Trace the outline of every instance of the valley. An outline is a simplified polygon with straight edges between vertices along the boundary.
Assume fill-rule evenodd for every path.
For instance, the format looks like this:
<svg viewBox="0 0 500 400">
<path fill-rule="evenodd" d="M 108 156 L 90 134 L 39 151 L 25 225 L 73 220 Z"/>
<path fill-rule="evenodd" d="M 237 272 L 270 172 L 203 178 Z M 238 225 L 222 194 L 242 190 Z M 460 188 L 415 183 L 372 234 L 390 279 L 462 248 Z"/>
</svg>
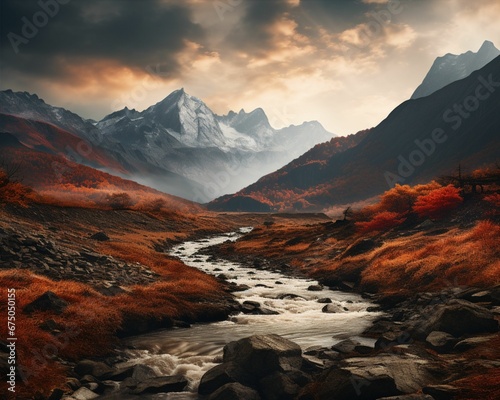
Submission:
<svg viewBox="0 0 500 400">
<path fill-rule="evenodd" d="M 302 377 L 291 386 L 294 394 L 323 397 L 338 390 L 322 377 L 337 371 L 350 371 L 367 389 L 377 387 L 384 394 L 413 393 L 423 389 L 425 393 L 459 394 L 456 399 L 483 399 L 480 386 L 495 394 L 494 384 L 499 356 L 496 352 L 499 297 L 498 276 L 498 209 L 486 200 L 487 194 L 472 196 L 434 221 L 416 218 L 372 230 L 360 230 L 361 222 L 328 217 L 324 214 L 212 213 L 200 209 L 187 212 L 96 209 L 31 203 L 28 207 L 11 204 L 3 207 L 0 214 L 2 269 L 0 277 L 3 287 L 17 289 L 18 328 L 29 347 L 19 347 L 20 379 L 18 398 L 47 397 L 60 393 L 98 393 L 101 398 L 149 398 L 158 390 L 171 392 L 170 398 L 198 398 L 197 390 L 207 395 L 217 389 L 205 374 L 220 363 L 222 347 L 235 340 L 275 333 L 302 346 L 304 354 Z M 457 326 L 440 320 L 439 309 L 456 308 L 463 321 Z M 446 342 L 435 342 L 430 333 L 443 330 L 449 333 Z M 390 191 L 379 205 L 399 204 Z M 47 352 L 49 343 L 55 345 L 52 357 L 33 357 Z M 373 362 L 382 365 L 385 372 L 371 371 Z M 427 315 L 435 315 L 434 325 L 426 326 Z M 388 374 L 396 385 L 384 381 L 381 374 Z M 420 363 L 426 366 L 416 372 L 410 368 Z M 59 341 L 71 334 L 68 344 Z M 163 375 L 173 376 L 167 384 Z M 244 378 L 234 375 L 236 383 Z M 478 383 L 492 382 L 489 387 Z"/>
<path fill-rule="evenodd" d="M 429 42 L 416 46 L 412 26 L 397 22 L 399 12 L 383 11 L 394 3 L 376 0 L 322 4 L 342 13 L 359 9 L 351 27 L 335 34 L 327 31 L 345 19 L 318 23 L 330 11 L 309 18 L 321 1 L 230 2 L 225 20 L 216 1 L 216 23 L 203 2 L 129 2 L 73 2 L 63 7 L 48 1 L 83 31 L 68 25 L 63 35 L 48 26 L 34 42 L 63 40 L 77 31 L 84 41 L 56 54 L 56 60 L 22 76 L 51 46 L 31 54 L 28 42 L 16 60 L 17 71 L 0 92 L 0 284 L 5 301 L 1 301 L 0 348 L 1 398 L 25 400 L 199 400 L 498 400 L 500 393 L 500 51 L 487 39 L 476 52 L 439 56 L 443 43 Z M 132 32 L 129 43 L 115 43 L 103 33 L 110 28 Z M 370 14 L 380 37 L 371 37 L 369 45 L 360 49 L 368 25 L 362 22 Z M 117 110 L 113 107 L 136 90 L 138 81 L 144 98 Z M 329 127 L 357 126 L 340 137 L 309 116 L 326 118 Z M 102 33 L 103 47 L 87 58 L 96 31 Z M 435 61 L 415 91 L 415 79 L 431 56 Z M 24 22 L 30 7 L 6 0 Z M 51 76 L 30 86 L 22 84 L 49 72 Z M 64 20 L 50 14 L 57 29 L 65 26 Z M 300 65 L 289 64 L 293 53 L 300 52 Z M 209 42 L 198 40 L 208 31 L 216 32 Z M 223 51 L 219 46 L 230 37 L 234 42 Z M 139 32 L 135 30 L 141 15 L 146 22 Z M 241 21 L 234 33 L 225 25 Z M 179 38 L 183 39 L 168 52 L 164 49 Z M 153 41 L 139 38 L 154 31 Z M 231 72 L 225 67 L 233 62 L 239 67 Z M 40 95 L 66 107 L 50 105 Z M 82 52 L 74 66 L 74 49 Z M 156 63 L 160 53 L 168 62 Z M 419 35 L 430 37 L 426 27 Z"/>
</svg>

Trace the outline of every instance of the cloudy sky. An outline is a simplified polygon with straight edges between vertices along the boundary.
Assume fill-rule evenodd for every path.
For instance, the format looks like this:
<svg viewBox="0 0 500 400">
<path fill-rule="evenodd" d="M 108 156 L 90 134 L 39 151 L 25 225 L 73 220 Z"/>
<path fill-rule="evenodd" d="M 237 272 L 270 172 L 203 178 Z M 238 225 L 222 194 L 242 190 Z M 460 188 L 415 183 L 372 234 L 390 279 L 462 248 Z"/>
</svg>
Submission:
<svg viewBox="0 0 500 400">
<path fill-rule="evenodd" d="M 500 46 L 500 0 L 152 0 L 1 0 L 0 88 L 36 93 L 48 103 L 68 108 L 84 117 L 97 119 L 125 106 L 141 110 L 167 96 L 172 91 L 183 86 L 188 93 L 204 100 L 215 112 L 222 114 L 243 108 L 248 111 L 261 106 L 266 111 L 273 126 L 278 127 L 308 120 L 318 120 L 330 131 L 343 135 L 376 125 L 396 106 L 411 96 L 437 56 L 470 50 L 477 51 L 486 38 Z"/>
</svg>

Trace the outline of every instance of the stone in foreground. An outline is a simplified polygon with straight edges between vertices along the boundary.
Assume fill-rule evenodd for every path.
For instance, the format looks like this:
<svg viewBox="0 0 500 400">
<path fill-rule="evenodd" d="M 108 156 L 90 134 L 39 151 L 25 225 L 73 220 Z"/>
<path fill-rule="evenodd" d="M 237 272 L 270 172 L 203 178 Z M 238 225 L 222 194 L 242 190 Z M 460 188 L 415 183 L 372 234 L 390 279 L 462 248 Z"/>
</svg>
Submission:
<svg viewBox="0 0 500 400">
<path fill-rule="evenodd" d="M 166 376 L 160 377 L 152 378 L 138 384 L 136 388 L 133 391 L 134 394 L 144 394 L 148 393 L 152 394 L 172 392 L 178 392 L 184 390 L 188 383 L 183 376 Z"/>
<path fill-rule="evenodd" d="M 261 398 L 258 393 L 258 392 L 251 388 L 244 386 L 239 383 L 230 383 L 223 386 L 216 391 L 208 397 L 208 400 L 261 400 Z"/>
<path fill-rule="evenodd" d="M 227 344 L 224 348 L 223 362 L 232 362 L 257 380 L 262 378 L 275 372 L 285 372 L 300 369 L 302 365 L 301 349 L 299 345 L 275 334 L 269 335 L 257 335 L 246 338 Z"/>
</svg>

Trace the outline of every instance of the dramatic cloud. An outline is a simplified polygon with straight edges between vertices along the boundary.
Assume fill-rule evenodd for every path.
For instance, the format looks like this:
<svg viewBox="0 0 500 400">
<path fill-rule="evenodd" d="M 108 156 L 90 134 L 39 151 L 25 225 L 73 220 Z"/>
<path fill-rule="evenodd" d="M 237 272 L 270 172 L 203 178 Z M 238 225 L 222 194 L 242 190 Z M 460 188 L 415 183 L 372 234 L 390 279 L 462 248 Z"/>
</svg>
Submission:
<svg viewBox="0 0 500 400">
<path fill-rule="evenodd" d="M 334 133 L 346 134 L 375 125 L 400 103 L 407 99 L 423 78 L 436 56 L 451 52 L 476 51 L 486 38 L 500 45 L 500 3 L 495 0 L 446 0 L 438 1 L 384 0 L 334 1 L 326 0 L 140 0 L 1 0 L 1 87 L 36 92 L 48 102 L 70 108 L 86 117 L 99 118 L 124 105 L 142 109 L 160 100 L 179 87 L 202 99 L 217 112 L 225 113 L 232 109 L 263 107 L 276 127 L 316 118 Z"/>
</svg>

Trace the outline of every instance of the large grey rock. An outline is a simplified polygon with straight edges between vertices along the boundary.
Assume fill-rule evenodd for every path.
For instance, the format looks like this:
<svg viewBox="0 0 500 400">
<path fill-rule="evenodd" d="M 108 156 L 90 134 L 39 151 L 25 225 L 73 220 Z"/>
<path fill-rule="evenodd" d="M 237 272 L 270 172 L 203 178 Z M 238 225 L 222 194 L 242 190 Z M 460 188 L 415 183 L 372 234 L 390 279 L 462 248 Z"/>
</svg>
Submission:
<svg viewBox="0 0 500 400">
<path fill-rule="evenodd" d="M 402 394 L 397 388 L 394 379 L 388 375 L 383 373 L 365 374 L 359 375 L 346 369 L 338 369 L 334 368 L 329 372 L 324 381 L 315 384 L 316 400 L 351 400 L 355 399 L 360 400 L 374 400 L 386 396 L 390 396 Z"/>
<path fill-rule="evenodd" d="M 393 379 L 398 390 L 402 393 L 409 394 L 417 392 L 423 387 L 434 382 L 434 372 L 433 365 L 428 361 L 411 354 L 406 355 L 386 354 L 382 354 L 375 357 L 358 357 L 346 359 L 346 365 L 345 369 L 350 371 L 357 376 L 363 377 L 368 380 L 372 377 L 388 375 Z"/>
<path fill-rule="evenodd" d="M 261 398 L 258 393 L 258 392 L 251 388 L 244 386 L 239 383 L 228 383 L 220 388 L 209 396 L 207 400 L 261 400 Z"/>
<path fill-rule="evenodd" d="M 232 362 L 225 362 L 227 363 L 220 364 L 207 371 L 202 377 L 198 389 L 198 393 L 204 395 L 211 394 L 221 387 L 229 383 L 233 383 L 237 382 L 244 383 L 251 383 L 252 379 L 242 368 L 237 366 Z"/>
<path fill-rule="evenodd" d="M 275 372 L 275 373 L 267 376 L 260 380 L 259 385 L 260 391 L 263 395 L 266 400 L 290 400 L 294 399 L 300 390 L 300 386 L 295 383 L 292 379 L 283 373 L 279 372 Z"/>
<path fill-rule="evenodd" d="M 302 365 L 301 348 L 297 344 L 279 336 L 274 334 L 268 335 L 256 335 L 227 344 L 224 348 L 223 362 L 233 362 L 235 366 L 242 369 L 257 380 L 277 371 L 282 372 L 300 369 Z"/>
<path fill-rule="evenodd" d="M 35 311 L 51 311 L 57 314 L 61 314 L 68 305 L 66 301 L 60 298 L 54 293 L 51 291 L 47 291 L 35 300 L 24 307 L 23 311 L 27 313 L 31 313 Z"/>
<path fill-rule="evenodd" d="M 182 391 L 186 387 L 188 382 L 186 380 L 183 376 L 164 376 L 162 377 L 158 377 L 152 378 L 138 384 L 136 388 L 132 392 L 139 395 L 147 393 L 151 393 L 153 394 L 160 393 L 175 392 Z"/>
<path fill-rule="evenodd" d="M 122 381 L 126 379 L 131 377 L 134 371 L 135 366 L 129 366 L 127 367 L 113 368 L 112 372 L 109 373 L 104 375 L 103 378 L 113 381 Z"/>
<path fill-rule="evenodd" d="M 433 331 L 443 331 L 458 337 L 467 334 L 494 332 L 498 331 L 499 325 L 493 314 L 488 309 L 464 300 L 458 299 L 454 299 L 447 303 L 428 308 L 421 320 L 414 326 L 414 333 L 419 338 L 424 339 Z"/>
<path fill-rule="evenodd" d="M 142 364 L 138 364 L 134 366 L 133 371 L 131 377 L 137 381 L 137 382 L 141 382 L 154 378 L 158 376 L 154 369 L 147 365 Z"/>
</svg>

